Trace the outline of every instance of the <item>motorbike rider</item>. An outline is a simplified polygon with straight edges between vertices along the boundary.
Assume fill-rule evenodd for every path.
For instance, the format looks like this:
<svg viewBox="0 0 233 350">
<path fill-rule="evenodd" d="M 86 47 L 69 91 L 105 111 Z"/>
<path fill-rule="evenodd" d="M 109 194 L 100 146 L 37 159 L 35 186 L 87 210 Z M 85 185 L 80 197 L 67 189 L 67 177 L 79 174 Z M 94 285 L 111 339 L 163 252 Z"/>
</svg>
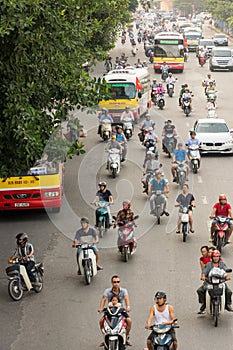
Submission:
<svg viewBox="0 0 233 350">
<path fill-rule="evenodd" d="M 157 90 L 157 94 L 165 94 L 165 90 L 161 81 L 160 83 L 159 81 L 158 86 L 156 92 Z"/>
<path fill-rule="evenodd" d="M 122 305 L 125 304 L 125 308 L 127 312 L 130 312 L 130 302 L 127 289 L 120 287 L 120 277 L 117 275 L 113 275 L 111 279 L 112 287 L 105 289 L 103 296 L 100 303 L 99 310 L 97 310 L 101 313 L 103 311 L 106 301 L 110 302 L 113 296 L 117 296 L 119 301 Z M 126 320 L 127 325 L 126 330 L 126 334 L 127 338 L 126 343 L 128 346 L 132 346 L 129 340 L 130 329 L 131 330 L 132 321 L 130 317 L 127 317 Z M 102 342 L 101 346 L 104 345 Z"/>
<path fill-rule="evenodd" d="M 207 78 L 202 82 L 202 86 L 205 87 L 205 95 L 206 93 L 207 88 L 209 85 L 210 81 L 213 82 L 214 87 L 216 87 L 216 83 L 215 78 L 214 80 L 209 72 L 207 75 Z"/>
<path fill-rule="evenodd" d="M 131 111 L 129 106 L 127 106 L 126 105 L 125 110 L 121 115 L 120 121 L 123 123 L 126 122 L 131 122 L 133 126 L 134 120 L 134 116 L 132 111 Z"/>
<path fill-rule="evenodd" d="M 198 61 L 200 64 L 200 59 L 203 58 L 204 58 L 204 62 L 205 62 L 207 58 L 207 54 L 208 50 L 207 49 L 205 45 L 203 49 L 202 47 L 198 55 Z"/>
<path fill-rule="evenodd" d="M 185 146 L 186 144 L 186 148 L 188 152 L 188 158 L 189 156 L 189 147 L 193 145 L 198 145 L 199 147 L 200 148 L 201 148 L 201 144 L 199 140 L 199 139 L 196 138 L 196 132 L 193 130 L 191 130 L 190 133 L 190 138 L 186 141 Z M 199 161 L 199 165 L 200 163 L 200 157 L 198 159 Z"/>
<path fill-rule="evenodd" d="M 163 72 L 168 72 L 169 68 L 169 67 L 165 61 L 164 61 L 160 68 L 163 74 Z"/>
<path fill-rule="evenodd" d="M 206 93 L 207 99 L 209 102 L 210 98 L 210 95 L 214 96 L 215 101 L 216 99 L 216 91 L 213 81 L 210 81 L 208 87 L 206 89 Z"/>
<path fill-rule="evenodd" d="M 227 237 L 227 243 L 231 243 L 230 238 L 231 235 L 233 230 L 233 225 L 230 220 L 232 220 L 233 218 L 232 209 L 230 204 L 228 202 L 227 204 L 227 199 L 225 194 L 220 194 L 219 197 L 219 202 L 215 203 L 215 206 L 214 204 L 213 209 L 210 215 L 210 219 L 213 219 L 210 232 L 210 237 L 209 241 L 211 242 L 213 241 L 214 231 L 215 233 L 216 217 L 219 216 L 223 216 L 227 218 L 228 228 L 228 233 L 226 239 Z"/>
<path fill-rule="evenodd" d="M 224 270 L 225 271 L 228 269 L 224 262 L 220 260 L 221 256 L 220 252 L 218 250 L 214 250 L 211 255 L 211 262 L 207 263 L 202 271 L 201 275 L 201 279 L 205 282 L 203 284 L 197 291 L 199 302 L 201 304 L 200 311 L 197 313 L 203 313 L 206 307 L 206 302 L 205 297 L 206 293 L 207 285 L 205 281 L 208 276 L 212 268 L 216 267 Z M 231 304 L 231 300 L 232 292 L 231 290 L 225 282 L 225 309 L 228 311 L 233 312 L 233 309 Z M 228 272 L 225 281 L 230 280 L 230 276 Z"/>
<path fill-rule="evenodd" d="M 184 91 L 182 95 L 181 101 L 181 105 L 183 108 L 183 103 L 184 99 L 190 99 L 190 108 L 192 108 L 192 96 L 191 92 L 187 86 L 186 88 L 185 86 Z"/>
<path fill-rule="evenodd" d="M 113 123 L 113 121 L 112 117 L 108 114 L 108 110 L 106 108 L 102 108 L 100 117 L 99 118 L 99 123 L 98 130 L 97 134 L 100 134 L 101 133 L 101 129 L 103 120 L 107 120 L 111 123 Z"/>
<path fill-rule="evenodd" d="M 176 169 L 178 165 L 175 163 L 178 161 L 188 161 L 187 151 L 184 149 L 183 148 L 183 144 L 179 142 L 176 151 L 175 149 L 172 155 L 172 165 L 171 170 L 173 177 L 173 182 L 176 182 Z M 188 180 L 189 170 L 188 164 L 186 170 L 187 171 L 186 176 L 186 181 Z"/>
<path fill-rule="evenodd" d="M 150 114 L 148 113 L 147 113 L 144 120 L 143 121 L 141 125 L 141 129 L 140 127 L 141 130 L 146 130 L 150 127 L 152 127 L 154 130 L 155 124 L 155 123 L 151 118 Z"/>
<path fill-rule="evenodd" d="M 122 204 L 123 206 L 123 208 L 117 213 L 117 217 L 115 223 L 114 222 L 114 227 L 116 227 L 117 226 L 119 222 L 123 222 L 134 221 L 134 217 L 135 217 L 134 213 L 131 209 L 131 201 L 127 200 L 124 200 Z"/>
<path fill-rule="evenodd" d="M 209 253 L 209 247 L 206 245 L 205 245 L 200 248 L 201 254 L 201 256 L 199 260 L 200 262 L 201 271 L 202 271 L 207 263 L 211 261 L 211 255 Z"/>
<path fill-rule="evenodd" d="M 154 299 L 157 303 L 151 307 L 150 310 L 148 318 L 146 324 L 146 329 L 150 329 L 150 327 L 152 324 L 161 324 L 172 325 L 175 321 L 175 315 L 173 306 L 171 305 L 166 302 L 166 293 L 161 291 L 157 291 L 155 295 Z M 172 329 L 168 332 L 172 337 L 174 350 L 177 350 L 178 346 L 178 345 L 174 328 L 170 328 Z M 148 350 L 153 350 L 154 348 L 152 343 L 153 335 L 154 337 L 154 332 L 153 329 L 151 333 L 147 339 L 147 344 Z"/>
<path fill-rule="evenodd" d="M 122 129 L 122 127 L 123 126 L 119 125 L 117 126 L 116 127 L 116 138 L 117 142 L 121 144 L 122 148 L 122 157 L 121 162 L 124 162 L 126 158 L 127 152 L 127 139 Z"/>
<path fill-rule="evenodd" d="M 92 204 L 94 204 L 98 201 L 103 201 L 108 202 L 111 204 L 113 204 L 113 197 L 111 191 L 107 189 L 107 185 L 106 182 L 102 181 L 97 185 L 99 186 L 99 190 L 97 191 L 96 196 L 93 201 Z M 110 206 L 107 207 L 108 215 L 108 216 L 106 224 L 106 228 L 109 228 L 111 225 L 112 219 L 110 211 Z M 96 211 L 96 228 L 98 225 L 99 216 L 98 211 Z"/>
<path fill-rule="evenodd" d="M 151 85 L 151 98 L 153 99 L 154 96 L 153 95 L 155 92 L 157 95 L 157 91 L 158 85 L 157 80 L 154 78 Z"/>
<path fill-rule="evenodd" d="M 148 194 L 150 198 L 150 210 L 151 208 L 150 214 L 154 214 L 155 207 L 154 209 L 156 194 L 152 192 L 161 191 L 163 192 L 162 196 L 164 196 L 164 209 L 161 215 L 166 214 L 164 215 L 169 216 L 169 214 L 167 210 L 166 211 L 167 201 L 166 196 L 168 195 L 169 191 L 169 186 L 167 180 L 166 181 L 163 177 L 162 179 L 162 174 L 160 170 L 158 170 L 155 172 L 155 176 L 150 180 L 148 187 Z"/>
<path fill-rule="evenodd" d="M 172 134 L 174 137 L 174 145 L 176 148 L 177 140 L 175 137 L 177 136 L 176 128 L 175 130 L 175 125 L 172 124 L 172 120 L 168 119 L 169 120 L 165 121 L 165 124 L 163 128 L 162 135 L 163 136 L 162 143 L 162 147 L 164 152 L 165 150 L 164 143 L 166 139 L 166 137 L 169 133 L 170 136 Z"/>
<path fill-rule="evenodd" d="M 147 193 L 148 195 L 148 182 L 151 175 L 150 173 L 153 172 L 158 169 L 159 166 L 158 161 L 159 160 L 155 159 L 155 153 L 151 151 L 148 151 L 147 154 L 147 159 L 145 162 L 143 172 L 143 176 L 141 180 L 141 181 L 143 184 L 143 189 L 144 187 L 143 193 Z"/>
<path fill-rule="evenodd" d="M 33 246 L 32 244 L 28 242 L 28 237 L 29 238 L 27 233 L 23 232 L 24 233 L 18 233 L 16 236 L 16 240 L 17 246 L 13 255 L 10 259 L 13 260 L 17 258 L 19 259 L 20 263 L 21 264 L 25 266 L 28 276 L 32 284 L 35 285 L 37 284 L 35 275 L 32 271 L 35 265 L 34 250 Z"/>
<path fill-rule="evenodd" d="M 195 199 L 192 193 L 188 192 L 189 188 L 188 184 L 184 184 L 182 188 L 182 192 L 180 193 L 176 199 L 175 206 L 180 206 L 188 208 L 189 223 L 190 227 L 190 232 L 194 233 L 193 224 L 192 208 L 195 207 Z M 180 232 L 181 224 L 182 210 L 180 210 L 179 213 L 177 228 L 176 233 L 179 234 Z"/>
<path fill-rule="evenodd" d="M 94 244 L 90 247 L 93 251 L 96 257 L 97 270 L 103 270 L 102 266 L 98 264 L 99 256 L 99 252 L 95 244 L 99 243 L 99 238 L 97 233 L 95 229 L 89 226 L 89 220 L 87 217 L 83 217 L 80 221 L 81 225 L 81 228 L 76 231 L 75 237 L 73 241 L 72 247 L 76 247 L 78 244 L 85 243 L 92 243 Z M 79 263 L 79 255 L 82 249 L 80 246 L 77 250 L 77 256 L 76 254 L 78 269 L 77 274 L 81 276 L 81 273 Z"/>
<path fill-rule="evenodd" d="M 153 140 L 156 142 L 158 142 L 159 141 L 158 137 L 154 132 L 152 127 L 149 127 L 144 139 L 143 144 L 146 144 L 147 141 L 152 139 Z"/>
<path fill-rule="evenodd" d="M 179 106 L 182 106 L 182 97 L 186 87 L 187 88 L 188 88 L 188 84 L 183 84 L 182 83 L 181 88 L 179 95 Z"/>
<path fill-rule="evenodd" d="M 120 157 L 122 153 L 122 148 L 120 143 L 116 140 L 116 135 L 114 134 L 112 134 L 111 139 L 107 144 L 105 148 L 106 153 L 109 150 L 114 149 L 118 149 L 120 152 Z M 106 169 L 109 169 L 109 160 L 107 160 Z"/>
<path fill-rule="evenodd" d="M 170 71 L 166 80 L 166 82 L 167 94 L 169 91 L 169 84 L 172 84 L 173 86 L 174 87 L 176 80 L 172 74 Z"/>
</svg>

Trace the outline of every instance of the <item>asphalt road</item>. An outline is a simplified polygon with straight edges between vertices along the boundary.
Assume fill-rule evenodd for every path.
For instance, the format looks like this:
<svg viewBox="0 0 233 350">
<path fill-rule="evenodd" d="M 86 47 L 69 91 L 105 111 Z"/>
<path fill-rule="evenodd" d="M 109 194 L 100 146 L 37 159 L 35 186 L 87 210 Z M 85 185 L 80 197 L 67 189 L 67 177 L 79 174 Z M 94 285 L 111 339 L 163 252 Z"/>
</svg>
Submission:
<svg viewBox="0 0 233 350">
<path fill-rule="evenodd" d="M 165 290 L 168 296 L 168 300 L 174 307 L 180 326 L 177 334 L 180 350 L 195 350 L 210 346 L 214 350 L 221 348 L 232 349 L 233 324 L 233 315 L 226 312 L 221 318 L 217 330 L 213 325 L 212 320 L 207 316 L 196 314 L 199 308 L 196 291 L 200 284 L 199 251 L 201 245 L 208 243 L 210 221 L 208 219 L 212 206 L 217 200 L 219 193 L 226 193 L 229 202 L 233 204 L 232 183 L 232 158 L 228 156 L 209 156 L 203 157 L 200 170 L 197 175 L 190 174 L 189 185 L 197 204 L 194 214 L 194 223 L 195 233 L 189 236 L 186 243 L 182 243 L 182 237 L 175 234 L 177 214 L 174 204 L 178 191 L 177 185 L 170 182 L 170 195 L 168 202 L 169 217 L 162 217 L 160 226 L 156 226 L 154 218 L 150 216 L 147 197 L 143 194 L 140 180 L 144 151 L 137 138 L 137 129 L 129 143 L 128 160 L 123 164 L 120 175 L 115 179 L 110 178 L 105 168 L 106 156 L 103 151 L 104 145 L 96 133 L 97 125 L 96 115 L 81 114 L 80 119 L 89 133 L 85 141 L 86 155 L 67 162 L 65 180 L 64 203 L 61 213 L 52 215 L 41 212 L 12 213 L 1 215 L 0 226 L 0 242 L 1 246 L 0 263 L 0 308 L 1 312 L 0 325 L 0 350 L 32 349 L 45 350 L 86 350 L 97 349 L 102 339 L 98 326 L 99 317 L 97 310 L 104 289 L 110 285 L 110 279 L 113 274 L 119 274 L 123 285 L 127 288 L 130 295 L 133 324 L 131 335 L 132 349 L 143 349 L 148 333 L 144 328 L 149 309 L 153 302 L 153 296 L 157 290 Z M 134 211 L 140 215 L 136 235 L 138 239 L 138 248 L 136 253 L 127 264 L 123 263 L 116 250 L 117 231 L 111 230 L 100 242 L 100 261 L 104 268 L 94 279 L 90 286 L 85 285 L 83 277 L 77 277 L 76 272 L 75 252 L 71 247 L 71 240 L 82 216 L 89 216 L 94 224 L 94 208 L 89 204 L 94 197 L 99 179 L 107 181 L 115 199 L 114 212 L 120 208 L 122 199 L 132 198 Z M 185 141 L 196 119 L 207 116 L 205 97 L 201 83 L 209 71 L 207 63 L 202 69 L 198 64 L 195 54 L 191 53 L 183 74 L 178 74 L 174 98 L 166 98 L 166 107 L 162 112 L 153 106 L 150 112 L 156 124 L 156 131 L 160 137 L 165 119 L 171 118 L 176 125 L 180 140 Z M 37 260 L 43 260 L 45 267 L 44 289 L 41 294 L 27 293 L 21 302 L 12 302 L 7 292 L 7 281 L 4 269 L 8 259 L 14 249 L 15 235 L 21 231 L 27 231 L 35 247 Z M 217 82 L 218 96 L 218 116 L 224 118 L 233 127 L 231 115 L 233 105 L 231 88 L 233 83 L 233 74 L 228 72 L 214 72 L 213 75 Z M 193 92 L 193 110 L 190 117 L 186 118 L 177 103 L 180 85 L 187 81 Z M 160 150 L 160 158 L 166 178 L 171 180 L 170 161 Z M 233 245 L 224 248 L 223 257 L 228 266 L 233 267 L 232 255 Z M 124 48 L 119 43 L 111 54 L 114 58 L 123 50 L 130 56 L 130 46 L 128 42 Z M 103 65 L 99 64 L 95 67 L 94 74 L 101 75 L 103 71 Z M 206 26 L 204 30 L 205 37 L 212 37 L 212 31 Z M 140 45 L 138 56 L 144 59 L 142 45 Z M 136 62 L 135 58 L 129 57 L 130 64 Z M 232 281 L 228 286 L 233 287 Z M 153 70 L 149 69 L 154 77 Z"/>
</svg>

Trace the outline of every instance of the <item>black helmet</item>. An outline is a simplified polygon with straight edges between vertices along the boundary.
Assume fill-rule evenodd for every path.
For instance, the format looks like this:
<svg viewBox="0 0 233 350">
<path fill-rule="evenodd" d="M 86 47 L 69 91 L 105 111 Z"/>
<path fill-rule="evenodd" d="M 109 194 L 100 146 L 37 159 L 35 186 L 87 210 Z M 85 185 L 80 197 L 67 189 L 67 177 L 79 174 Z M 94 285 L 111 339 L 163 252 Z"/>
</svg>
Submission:
<svg viewBox="0 0 233 350">
<path fill-rule="evenodd" d="M 103 181 L 101 181 L 98 185 L 99 187 L 103 186 L 106 187 L 107 185 L 107 183 Z"/>
<path fill-rule="evenodd" d="M 192 135 L 196 135 L 196 134 L 195 130 L 190 130 L 190 137 Z"/>
<path fill-rule="evenodd" d="M 27 233 L 18 233 L 16 236 L 17 241 L 17 245 L 19 245 L 24 246 L 27 241 L 28 241 L 28 237 Z"/>
<path fill-rule="evenodd" d="M 166 295 L 165 292 L 161 291 L 157 291 L 155 295 L 155 299 L 159 298 L 163 298 L 166 299 Z"/>
</svg>

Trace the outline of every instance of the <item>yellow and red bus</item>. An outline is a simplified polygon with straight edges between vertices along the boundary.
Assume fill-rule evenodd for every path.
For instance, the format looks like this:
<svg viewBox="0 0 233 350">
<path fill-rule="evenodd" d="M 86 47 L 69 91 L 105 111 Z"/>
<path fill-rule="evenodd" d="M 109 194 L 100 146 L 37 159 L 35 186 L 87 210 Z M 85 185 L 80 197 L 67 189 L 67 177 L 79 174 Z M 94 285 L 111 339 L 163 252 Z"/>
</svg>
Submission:
<svg viewBox="0 0 233 350">
<path fill-rule="evenodd" d="M 134 115 L 135 123 L 139 122 L 140 117 L 146 113 L 147 109 L 151 107 L 151 89 L 150 74 L 146 68 L 137 68 L 129 66 L 123 69 L 117 69 L 113 70 L 106 74 L 104 78 L 107 82 L 109 95 L 105 100 L 100 101 L 99 107 L 108 109 L 109 113 L 112 117 L 115 123 L 120 122 L 120 117 L 126 106 L 129 106 Z"/>
<path fill-rule="evenodd" d="M 33 167 L 27 174 L 18 176 L 13 176 L 6 178 L 0 178 L 0 211 L 17 210 L 23 210 L 49 208 L 54 212 L 59 212 L 62 204 L 62 191 L 64 167 L 62 163 L 53 164 L 49 163 Z"/>
<path fill-rule="evenodd" d="M 165 62 L 170 66 L 169 71 L 178 72 L 182 73 L 184 69 L 184 39 L 182 35 L 178 33 L 174 32 L 163 32 L 157 34 L 154 39 L 154 71 L 157 73 L 161 73 L 161 65 Z"/>
</svg>

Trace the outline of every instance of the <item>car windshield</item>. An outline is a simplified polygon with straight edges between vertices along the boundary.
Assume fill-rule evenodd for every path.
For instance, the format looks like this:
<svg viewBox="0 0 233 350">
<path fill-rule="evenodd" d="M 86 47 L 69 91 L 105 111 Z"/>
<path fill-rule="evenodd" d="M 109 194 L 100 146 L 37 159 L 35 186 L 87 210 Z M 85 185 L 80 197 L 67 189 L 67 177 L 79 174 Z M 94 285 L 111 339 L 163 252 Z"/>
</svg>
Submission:
<svg viewBox="0 0 233 350">
<path fill-rule="evenodd" d="M 230 57 L 231 55 L 231 51 L 229 50 L 230 51 L 226 50 L 223 50 L 219 51 L 215 51 L 213 54 L 214 57 Z"/>
<path fill-rule="evenodd" d="M 218 36 L 218 34 L 213 37 L 218 38 L 225 38 L 227 36 L 219 34 Z"/>
<path fill-rule="evenodd" d="M 226 124 L 224 123 L 199 123 L 201 124 L 197 124 L 196 131 L 198 133 L 222 133 L 229 132 L 229 130 Z"/>
</svg>

